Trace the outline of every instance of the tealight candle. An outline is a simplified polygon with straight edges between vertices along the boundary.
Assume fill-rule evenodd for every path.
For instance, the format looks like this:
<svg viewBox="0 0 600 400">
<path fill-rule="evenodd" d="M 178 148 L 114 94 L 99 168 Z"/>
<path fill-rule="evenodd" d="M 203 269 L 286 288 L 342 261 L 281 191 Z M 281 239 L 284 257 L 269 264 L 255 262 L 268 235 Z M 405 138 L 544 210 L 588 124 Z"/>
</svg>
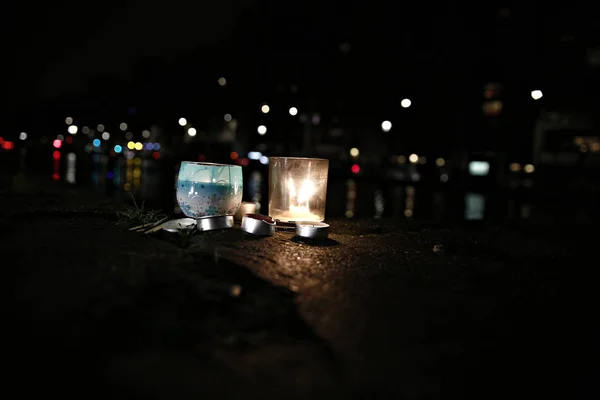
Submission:
<svg viewBox="0 0 600 400">
<path fill-rule="evenodd" d="M 257 209 L 256 203 L 252 202 L 242 202 L 239 208 L 235 214 L 234 215 L 234 219 L 237 221 L 241 221 L 246 214 L 254 214 L 256 211 L 256 207 Z"/>
<path fill-rule="evenodd" d="M 301 237 L 311 239 L 326 239 L 328 236 L 329 226 L 331 225 L 324 223 L 320 222 L 304 221 L 296 222 L 296 234 Z"/>
<path fill-rule="evenodd" d="M 292 157 L 271 157 L 269 161 L 269 215 L 276 220 L 285 222 L 306 221 L 323 221 L 325 217 L 325 210 L 327 187 L 329 160 L 325 159 Z"/>
</svg>

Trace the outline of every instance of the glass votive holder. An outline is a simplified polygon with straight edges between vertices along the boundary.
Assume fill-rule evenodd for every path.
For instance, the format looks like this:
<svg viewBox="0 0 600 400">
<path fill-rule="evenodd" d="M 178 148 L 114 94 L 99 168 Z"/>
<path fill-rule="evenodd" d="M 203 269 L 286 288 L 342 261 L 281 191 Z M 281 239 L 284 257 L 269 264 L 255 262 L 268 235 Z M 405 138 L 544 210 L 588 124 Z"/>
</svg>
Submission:
<svg viewBox="0 0 600 400">
<path fill-rule="evenodd" d="M 184 214 L 188 217 L 197 219 L 207 217 L 234 215 L 240 206 L 243 193 L 243 179 L 241 166 L 209 163 L 184 161 L 181 164 L 178 176 L 176 194 L 178 204 Z"/>
<path fill-rule="evenodd" d="M 325 213 L 329 160 L 325 159 L 292 157 L 270 157 L 269 162 L 269 215 L 274 219 L 285 222 L 304 221 L 324 221 Z"/>
</svg>

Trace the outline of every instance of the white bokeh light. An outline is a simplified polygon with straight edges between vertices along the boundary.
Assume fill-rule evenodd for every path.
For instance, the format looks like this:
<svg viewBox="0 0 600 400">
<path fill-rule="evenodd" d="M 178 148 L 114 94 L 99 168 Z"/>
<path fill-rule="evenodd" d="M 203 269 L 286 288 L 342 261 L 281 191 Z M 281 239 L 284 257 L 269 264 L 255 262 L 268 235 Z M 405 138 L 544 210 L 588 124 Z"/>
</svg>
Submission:
<svg viewBox="0 0 600 400">
<path fill-rule="evenodd" d="M 230 114 L 226 114 L 224 115 L 224 119 L 226 122 L 230 122 L 232 119 L 232 115 Z"/>
<path fill-rule="evenodd" d="M 265 114 L 269 113 L 270 109 L 270 107 L 266 104 L 265 104 L 261 106 L 261 112 Z"/>
<path fill-rule="evenodd" d="M 68 132 L 71 134 L 76 134 L 78 130 L 78 127 L 74 125 L 70 125 L 68 128 Z"/>
<path fill-rule="evenodd" d="M 185 126 L 187 124 L 187 120 L 184 118 L 180 118 L 178 121 L 179 125 L 181 126 Z"/>
<path fill-rule="evenodd" d="M 192 137 L 196 136 L 197 132 L 195 128 L 191 127 L 192 128 L 189 128 L 187 132 L 190 137 Z"/>
<path fill-rule="evenodd" d="M 356 157 L 359 156 L 360 152 L 359 153 L 359 149 L 355 148 L 353 148 L 350 150 L 350 154 L 352 157 Z"/>
<path fill-rule="evenodd" d="M 543 96 L 543 94 L 541 90 L 534 90 L 531 92 L 531 96 L 534 100 L 538 100 L 542 98 Z"/>
<path fill-rule="evenodd" d="M 68 125 L 71 125 L 73 123 L 73 119 L 72 117 L 68 117 L 65 119 L 65 123 Z"/>
<path fill-rule="evenodd" d="M 123 122 L 123 124 L 122 122 L 119 126 L 120 130 L 125 131 L 127 130 L 127 124 Z"/>
<path fill-rule="evenodd" d="M 266 126 L 265 125 L 261 125 L 257 128 L 257 132 L 261 135 L 262 135 L 266 134 L 267 130 Z"/>
<path fill-rule="evenodd" d="M 391 122 L 386 120 L 382 122 L 381 127 L 384 132 L 389 132 L 391 130 L 392 126 Z"/>
<path fill-rule="evenodd" d="M 25 132 L 21 132 L 19 136 L 19 139 L 22 140 L 26 140 L 27 138 L 27 133 Z"/>
<path fill-rule="evenodd" d="M 150 132 L 147 130 L 143 130 L 142 133 L 142 137 L 146 139 L 150 137 Z"/>
<path fill-rule="evenodd" d="M 401 105 L 403 108 L 407 108 L 411 106 L 412 103 L 410 99 L 406 98 L 401 101 Z"/>
<path fill-rule="evenodd" d="M 291 107 L 289 110 L 289 114 L 293 116 L 297 115 L 298 113 L 298 109 L 295 107 Z"/>
<path fill-rule="evenodd" d="M 101 137 L 102 137 L 103 140 L 109 140 L 110 138 L 110 133 L 108 132 L 103 132 Z"/>
<path fill-rule="evenodd" d="M 419 159 L 418 155 L 416 154 L 411 154 L 409 157 L 409 161 L 412 163 L 417 163 Z"/>
</svg>

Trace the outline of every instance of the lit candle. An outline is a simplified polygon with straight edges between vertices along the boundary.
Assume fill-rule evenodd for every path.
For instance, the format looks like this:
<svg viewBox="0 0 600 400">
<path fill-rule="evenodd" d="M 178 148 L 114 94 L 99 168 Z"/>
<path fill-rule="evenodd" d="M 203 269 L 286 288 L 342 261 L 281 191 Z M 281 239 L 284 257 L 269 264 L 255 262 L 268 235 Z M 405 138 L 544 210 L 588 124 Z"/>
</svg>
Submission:
<svg viewBox="0 0 600 400">
<path fill-rule="evenodd" d="M 271 157 L 269 165 L 269 215 L 276 220 L 283 222 L 308 221 L 323 221 L 325 216 L 325 208 L 329 160 L 297 157 Z"/>
</svg>

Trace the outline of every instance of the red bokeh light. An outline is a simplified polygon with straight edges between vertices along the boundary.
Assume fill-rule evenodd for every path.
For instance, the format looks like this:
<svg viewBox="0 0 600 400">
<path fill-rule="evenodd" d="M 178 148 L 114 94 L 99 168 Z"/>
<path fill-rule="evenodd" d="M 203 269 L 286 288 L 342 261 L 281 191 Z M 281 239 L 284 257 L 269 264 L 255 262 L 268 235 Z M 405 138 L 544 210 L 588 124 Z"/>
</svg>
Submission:
<svg viewBox="0 0 600 400">
<path fill-rule="evenodd" d="M 354 174 L 358 174 L 360 171 L 360 166 L 358 164 L 354 164 L 353 166 L 352 164 L 351 170 Z"/>
<path fill-rule="evenodd" d="M 0 138 L 0 145 L 2 145 L 4 141 L 4 140 L 1 136 Z"/>
<path fill-rule="evenodd" d="M 2 148 L 6 150 L 10 150 L 14 149 L 14 143 L 10 141 L 4 141 L 2 144 Z"/>
<path fill-rule="evenodd" d="M 59 174 L 57 173 L 53 173 L 52 178 L 55 180 L 59 180 L 60 178 Z"/>
<path fill-rule="evenodd" d="M 230 158 L 233 160 L 237 160 L 239 156 L 237 152 L 236 153 L 235 151 L 230 153 Z"/>
<path fill-rule="evenodd" d="M 55 160 L 59 160 L 61 156 L 61 153 L 58 151 L 54 151 L 53 154 L 53 159 Z"/>
<path fill-rule="evenodd" d="M 58 149 L 61 148 L 62 144 L 62 141 L 58 139 L 55 139 L 53 142 L 53 146 Z"/>
<path fill-rule="evenodd" d="M 198 161 L 202 162 L 206 161 L 206 157 L 202 154 L 199 154 L 201 155 L 198 155 Z"/>
<path fill-rule="evenodd" d="M 248 158 L 243 158 L 240 163 L 241 163 L 241 165 L 245 167 L 249 165 L 250 161 Z"/>
<path fill-rule="evenodd" d="M 152 157 L 156 160 L 158 160 L 160 157 L 160 153 L 155 151 L 155 152 L 152 153 Z"/>
<path fill-rule="evenodd" d="M 69 135 L 66 139 L 67 144 L 72 144 L 73 140 L 74 139 L 70 136 Z"/>
</svg>

